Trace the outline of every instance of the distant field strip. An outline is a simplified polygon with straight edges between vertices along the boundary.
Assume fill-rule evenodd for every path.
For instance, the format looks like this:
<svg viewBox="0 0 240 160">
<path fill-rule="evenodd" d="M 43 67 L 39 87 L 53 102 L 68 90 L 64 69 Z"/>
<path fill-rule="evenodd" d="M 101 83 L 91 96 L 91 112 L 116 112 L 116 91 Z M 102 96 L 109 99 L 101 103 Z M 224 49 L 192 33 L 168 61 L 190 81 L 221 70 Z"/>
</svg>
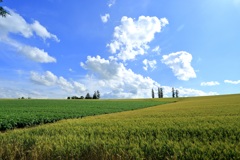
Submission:
<svg viewBox="0 0 240 160">
<path fill-rule="evenodd" d="M 54 122 L 62 119 L 77 118 L 82 118 L 86 116 L 91 116 L 95 115 L 112 113 L 143 108 L 167 103 L 149 99 L 150 100 L 36 100 L 33 99 L 29 100 L 0 100 L 0 132 L 8 129 L 19 128 L 41 124 Z"/>
<path fill-rule="evenodd" d="M 87 117 L 82 119 L 64 120 L 58 122 L 25 129 L 10 130 L 4 133 L 0 133 L 0 159 L 82 159 L 122 159 L 149 159 L 153 160 L 166 159 L 240 159 L 240 95 L 230 95 L 226 96 L 201 97 L 193 98 L 182 98 L 176 99 L 177 103 L 171 103 L 132 111 Z"/>
</svg>

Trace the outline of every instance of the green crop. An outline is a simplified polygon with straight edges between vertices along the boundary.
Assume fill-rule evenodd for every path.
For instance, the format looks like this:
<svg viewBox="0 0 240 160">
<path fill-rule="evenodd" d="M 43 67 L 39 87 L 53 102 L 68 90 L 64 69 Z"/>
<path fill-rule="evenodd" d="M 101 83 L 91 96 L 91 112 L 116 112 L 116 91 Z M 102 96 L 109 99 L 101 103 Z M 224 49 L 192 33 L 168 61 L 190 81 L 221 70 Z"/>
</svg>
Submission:
<svg viewBox="0 0 240 160">
<path fill-rule="evenodd" d="M 86 116 L 90 116 L 124 111 L 143 108 L 160 104 L 164 104 L 166 102 L 162 102 L 151 100 L 92 100 L 0 100 L 0 132 L 9 129 L 18 128 L 22 128 L 27 126 L 31 126 L 48 123 L 55 122 L 62 119 L 77 118 L 82 118 Z"/>
<path fill-rule="evenodd" d="M 240 95 L 230 95 L 228 96 L 219 96 L 175 99 L 177 103 L 171 103 L 132 111 L 87 117 L 80 119 L 64 120 L 54 123 L 23 129 L 11 130 L 0 134 L 0 159 L 97 159 L 240 159 Z"/>
</svg>

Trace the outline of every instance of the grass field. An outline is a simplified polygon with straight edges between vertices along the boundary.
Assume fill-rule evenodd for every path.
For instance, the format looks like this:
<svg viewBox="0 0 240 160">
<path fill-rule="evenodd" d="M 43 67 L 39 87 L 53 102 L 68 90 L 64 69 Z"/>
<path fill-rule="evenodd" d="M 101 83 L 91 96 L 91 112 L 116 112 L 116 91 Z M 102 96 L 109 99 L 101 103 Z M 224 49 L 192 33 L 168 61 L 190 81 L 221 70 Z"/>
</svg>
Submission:
<svg viewBox="0 0 240 160">
<path fill-rule="evenodd" d="M 183 98 L 175 99 L 177 103 L 171 103 L 132 111 L 87 117 L 81 119 L 63 120 L 58 122 L 25 129 L 18 129 L 5 132 L 0 134 L 0 157 L 3 159 L 240 159 L 240 95 L 229 95 L 225 96 L 200 97 L 192 98 Z"/>
<path fill-rule="evenodd" d="M 18 128 L 22 128 L 28 126 L 32 126 L 47 123 L 55 122 L 62 119 L 78 118 L 82 118 L 88 116 L 118 112 L 137 109 L 144 108 L 161 104 L 167 103 L 168 102 L 160 102 L 156 100 L 119 100 L 61 100 L 15 100 L 12 99 L 8 100 L 0 100 L 0 131 L 4 131 L 8 129 Z"/>
</svg>

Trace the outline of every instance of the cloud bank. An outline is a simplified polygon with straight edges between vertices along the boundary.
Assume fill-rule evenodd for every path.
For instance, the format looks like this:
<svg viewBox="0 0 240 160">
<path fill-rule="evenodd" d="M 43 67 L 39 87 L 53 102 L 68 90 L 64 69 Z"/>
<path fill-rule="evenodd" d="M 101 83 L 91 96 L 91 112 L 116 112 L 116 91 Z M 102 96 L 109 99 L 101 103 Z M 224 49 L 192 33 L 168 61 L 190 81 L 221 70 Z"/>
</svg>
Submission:
<svg viewBox="0 0 240 160">
<path fill-rule="evenodd" d="M 105 92 L 105 97 L 129 98 L 146 97 L 150 97 L 151 91 L 150 93 L 150 88 L 156 87 L 160 85 L 149 77 L 143 77 L 142 75 L 134 73 L 131 69 L 127 69 L 124 65 L 125 64 L 117 62 L 114 60 L 107 60 L 99 56 L 93 57 L 89 56 L 88 55 L 86 63 L 81 62 L 80 64 L 84 69 L 88 70 L 88 71 L 91 76 L 87 76 L 90 77 L 94 77 L 94 81 L 90 84 L 96 87 L 96 90 L 104 90 Z"/>
</svg>

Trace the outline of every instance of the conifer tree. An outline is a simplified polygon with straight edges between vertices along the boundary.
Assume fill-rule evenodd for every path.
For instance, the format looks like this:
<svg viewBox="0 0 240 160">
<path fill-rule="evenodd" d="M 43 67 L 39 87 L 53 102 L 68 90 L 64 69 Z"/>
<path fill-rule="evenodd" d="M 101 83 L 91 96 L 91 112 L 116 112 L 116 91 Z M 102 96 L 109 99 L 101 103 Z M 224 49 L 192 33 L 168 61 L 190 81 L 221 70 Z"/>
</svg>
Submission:
<svg viewBox="0 0 240 160">
<path fill-rule="evenodd" d="M 163 88 L 160 88 L 160 97 L 163 98 Z"/>
<path fill-rule="evenodd" d="M 152 98 L 154 98 L 154 90 L 152 88 Z"/>
<path fill-rule="evenodd" d="M 175 98 L 175 91 L 173 87 L 172 90 L 172 97 Z"/>
<path fill-rule="evenodd" d="M 161 90 L 158 86 L 158 98 L 161 98 Z"/>
<path fill-rule="evenodd" d="M 100 99 L 100 93 L 97 89 L 97 99 Z"/>
<path fill-rule="evenodd" d="M 180 91 L 176 90 L 176 98 L 180 97 L 179 96 L 179 92 Z"/>
</svg>

